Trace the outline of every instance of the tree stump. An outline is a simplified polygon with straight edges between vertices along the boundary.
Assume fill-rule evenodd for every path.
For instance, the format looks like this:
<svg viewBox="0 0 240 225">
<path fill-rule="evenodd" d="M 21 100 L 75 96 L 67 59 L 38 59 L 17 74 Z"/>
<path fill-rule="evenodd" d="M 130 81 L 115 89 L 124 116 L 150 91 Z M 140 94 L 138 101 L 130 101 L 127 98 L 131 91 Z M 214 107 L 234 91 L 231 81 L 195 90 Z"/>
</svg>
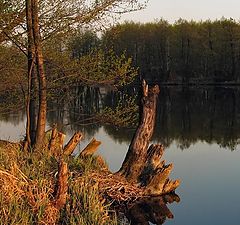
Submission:
<svg viewBox="0 0 240 225">
<path fill-rule="evenodd" d="M 57 222 L 60 216 L 60 212 L 61 210 L 65 205 L 67 200 L 68 190 L 68 166 L 66 162 L 65 163 L 62 159 L 59 161 L 58 168 L 58 178 L 57 180 L 55 193 L 53 193 L 53 198 L 46 207 L 44 213 L 44 218 L 42 222 L 41 220 L 41 224 L 52 225 L 57 224 Z"/>
<path fill-rule="evenodd" d="M 158 84 L 151 88 L 150 89 L 144 80 L 142 86 L 142 94 L 140 114 L 140 121 L 130 145 L 126 156 L 121 168 L 117 173 L 120 175 L 125 177 L 129 182 L 136 183 L 143 188 L 146 195 L 159 195 L 172 192 L 179 186 L 180 180 L 172 181 L 169 178 L 170 173 L 174 165 L 165 165 L 165 162 L 161 160 L 164 150 L 163 146 L 159 144 L 149 146 L 150 141 L 154 131 L 156 114 L 156 108 L 158 95 L 160 91 Z"/>
</svg>

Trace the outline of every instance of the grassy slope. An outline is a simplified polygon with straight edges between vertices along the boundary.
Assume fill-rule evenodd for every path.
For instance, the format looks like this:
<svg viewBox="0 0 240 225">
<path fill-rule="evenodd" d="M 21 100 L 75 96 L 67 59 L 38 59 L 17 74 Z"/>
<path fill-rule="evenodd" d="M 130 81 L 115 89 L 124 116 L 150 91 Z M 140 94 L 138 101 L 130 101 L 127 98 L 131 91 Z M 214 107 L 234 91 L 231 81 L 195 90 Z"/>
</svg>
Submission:
<svg viewBox="0 0 240 225">
<path fill-rule="evenodd" d="M 57 166 L 57 161 L 44 150 L 27 153 L 22 152 L 18 146 L 0 142 L 0 224 L 49 224 L 52 212 L 45 212 L 46 207 L 51 200 L 56 180 Z M 59 224 L 103 225 L 108 224 L 117 224 L 117 220 L 115 216 L 109 216 L 109 207 L 104 203 L 104 199 L 100 196 L 97 185 L 89 185 L 91 182 L 90 178 L 83 179 L 91 169 L 98 169 L 98 166 L 94 158 L 82 159 L 75 159 L 71 158 L 67 159 L 69 166 L 69 171 L 71 171 L 69 178 L 69 187 L 68 192 L 69 194 L 66 206 L 61 211 L 59 218 Z M 112 215 L 116 215 L 113 211 Z"/>
</svg>

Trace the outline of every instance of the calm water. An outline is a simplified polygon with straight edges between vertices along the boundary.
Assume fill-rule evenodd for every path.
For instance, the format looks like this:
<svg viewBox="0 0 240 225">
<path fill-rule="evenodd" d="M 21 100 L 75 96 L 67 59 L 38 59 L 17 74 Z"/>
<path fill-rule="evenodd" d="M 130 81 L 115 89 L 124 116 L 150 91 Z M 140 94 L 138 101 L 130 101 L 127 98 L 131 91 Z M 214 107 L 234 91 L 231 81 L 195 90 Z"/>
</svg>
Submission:
<svg viewBox="0 0 240 225">
<path fill-rule="evenodd" d="M 178 203 L 167 204 L 175 218 L 167 219 L 164 225 L 201 225 L 236 225 L 240 224 L 240 195 L 239 191 L 240 183 L 240 114 L 240 89 L 234 88 L 185 88 L 176 87 L 172 88 L 163 88 L 159 100 L 157 124 L 153 139 L 153 143 L 160 142 L 166 146 L 164 158 L 169 162 L 173 162 L 175 166 L 171 178 L 180 178 L 182 182 L 176 192 L 182 200 Z M 99 152 L 107 161 L 112 171 L 117 171 L 122 163 L 132 136 L 134 129 L 118 129 L 111 126 L 104 126 L 93 124 L 86 126 L 81 125 L 86 113 L 93 113 L 101 110 L 105 105 L 114 106 L 117 99 L 121 98 L 121 94 L 108 93 L 100 91 L 84 89 L 70 94 L 66 100 L 51 103 L 51 110 L 48 116 L 48 123 L 58 122 L 69 138 L 77 130 L 82 130 L 85 134 L 85 140 L 80 144 L 79 149 L 83 148 L 93 136 L 102 141 Z M 0 124 L 0 139 L 19 140 L 24 134 L 25 121 L 23 114 L 13 114 L 2 117 Z M 78 98 L 70 98 L 75 100 L 68 100 L 72 95 L 78 95 Z"/>
</svg>

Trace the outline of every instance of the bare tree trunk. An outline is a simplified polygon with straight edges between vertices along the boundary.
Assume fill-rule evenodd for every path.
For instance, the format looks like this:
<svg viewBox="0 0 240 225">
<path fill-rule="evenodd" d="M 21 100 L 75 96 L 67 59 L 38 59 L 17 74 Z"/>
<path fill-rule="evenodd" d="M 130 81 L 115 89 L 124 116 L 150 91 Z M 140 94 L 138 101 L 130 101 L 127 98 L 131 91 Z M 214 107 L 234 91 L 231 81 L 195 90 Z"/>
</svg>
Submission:
<svg viewBox="0 0 240 225">
<path fill-rule="evenodd" d="M 34 39 L 32 27 L 32 4 L 31 0 L 26 0 L 26 17 L 27 25 L 28 45 L 28 89 L 26 99 L 26 112 L 27 116 L 26 129 L 26 139 L 24 145 L 24 150 L 27 150 L 31 145 L 33 141 L 31 137 L 31 115 L 30 108 L 31 102 L 32 84 L 32 80 L 34 68 L 35 49 L 34 44 Z"/>
<path fill-rule="evenodd" d="M 43 143 L 44 138 L 45 134 L 46 119 L 47 103 L 46 94 L 47 96 L 46 87 L 46 78 L 44 70 L 44 65 L 42 49 L 40 33 L 39 26 L 39 17 L 38 12 L 39 14 L 38 5 L 38 0 L 32 0 L 32 14 L 33 24 L 32 22 L 33 28 L 34 42 L 35 46 L 36 58 L 38 77 L 39 85 L 39 106 L 37 123 L 36 140 L 36 146 L 41 146 Z"/>
<path fill-rule="evenodd" d="M 58 178 L 55 193 L 53 193 L 53 200 L 49 202 L 45 209 L 43 220 L 40 224 L 53 225 L 58 224 L 57 222 L 60 216 L 60 211 L 65 205 L 67 200 L 68 184 L 68 166 L 66 162 L 65 163 L 62 159 L 59 161 L 58 170 Z"/>
<path fill-rule="evenodd" d="M 180 180 L 172 181 L 168 178 L 173 168 L 173 164 L 165 165 L 165 161 L 160 161 L 164 151 L 163 145 L 159 144 L 149 146 L 150 140 L 152 136 L 155 124 L 156 113 L 157 97 L 159 93 L 159 88 L 157 85 L 152 88 L 148 89 L 148 86 L 144 80 L 143 84 L 142 111 L 140 114 L 140 121 L 137 129 L 130 145 L 126 156 L 121 168 L 117 173 L 118 174 L 125 177 L 129 181 L 136 184 L 144 189 L 144 194 L 148 196 L 151 195 L 160 195 L 173 192 L 180 184 Z"/>
<path fill-rule="evenodd" d="M 29 106 L 30 124 L 30 134 L 32 145 L 36 144 L 35 143 L 36 138 L 37 120 L 37 87 L 38 85 L 36 73 L 35 66 L 34 67 L 32 72 L 31 83 L 31 96 Z M 35 65 L 35 60 L 34 63 Z"/>
<path fill-rule="evenodd" d="M 143 90 L 142 107 L 140 115 L 140 120 L 139 125 L 132 140 L 128 151 L 122 166 L 119 171 L 120 174 L 125 176 L 127 179 L 137 183 L 139 175 L 140 175 L 144 165 L 147 155 L 147 151 L 153 132 L 155 124 L 156 110 L 156 105 L 157 99 L 159 92 L 159 88 L 157 85 L 152 88 L 148 91 L 148 86 L 144 80 L 142 88 Z"/>
</svg>

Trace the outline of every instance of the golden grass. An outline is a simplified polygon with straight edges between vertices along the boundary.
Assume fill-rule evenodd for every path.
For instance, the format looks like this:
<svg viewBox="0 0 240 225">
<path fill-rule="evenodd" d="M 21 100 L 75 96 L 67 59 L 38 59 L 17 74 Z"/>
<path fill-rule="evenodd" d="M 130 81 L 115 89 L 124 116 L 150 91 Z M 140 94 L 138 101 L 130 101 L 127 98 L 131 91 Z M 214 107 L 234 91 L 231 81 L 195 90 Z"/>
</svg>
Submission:
<svg viewBox="0 0 240 225">
<path fill-rule="evenodd" d="M 63 209 L 59 212 L 52 203 L 54 194 L 54 189 L 56 182 L 57 163 L 56 159 L 51 157 L 47 151 L 23 152 L 20 150 L 19 145 L 7 144 L 3 146 L 0 142 L 0 225 L 13 224 L 11 225 L 48 224 L 54 225 L 57 220 L 57 224 L 106 225 L 115 225 L 118 223 L 114 212 L 109 210 L 109 204 L 104 199 L 99 189 L 99 186 L 96 182 L 93 186 L 89 179 L 94 170 L 99 168 L 94 158 L 73 160 L 70 158 L 66 159 L 74 172 L 70 173 L 68 193 L 67 203 Z"/>
<path fill-rule="evenodd" d="M 139 198 L 143 196 L 143 189 L 142 189 L 138 187 L 134 184 L 129 183 L 126 179 L 121 176 L 115 174 L 103 172 L 97 172 L 94 171 L 90 172 L 84 176 L 78 178 L 79 182 L 84 182 L 88 179 L 89 184 L 87 185 L 92 186 L 92 185 L 97 186 L 100 194 L 104 199 L 108 199 L 108 201 L 113 203 L 119 205 L 123 203 L 132 203 Z"/>
</svg>

